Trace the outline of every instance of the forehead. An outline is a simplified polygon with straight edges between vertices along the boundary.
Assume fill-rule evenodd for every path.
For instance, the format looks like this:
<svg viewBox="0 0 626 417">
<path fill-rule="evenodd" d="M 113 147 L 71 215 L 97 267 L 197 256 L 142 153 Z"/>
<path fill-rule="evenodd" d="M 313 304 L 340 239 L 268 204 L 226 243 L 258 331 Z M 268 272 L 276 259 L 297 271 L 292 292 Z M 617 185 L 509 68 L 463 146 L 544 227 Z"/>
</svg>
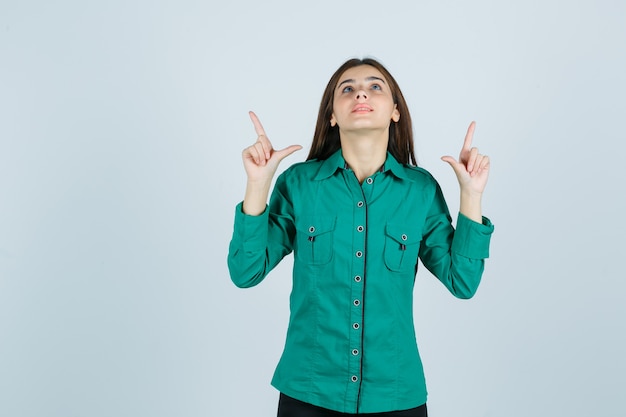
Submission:
<svg viewBox="0 0 626 417">
<path fill-rule="evenodd" d="M 370 77 L 376 77 L 382 79 L 387 84 L 387 79 L 379 70 L 372 66 L 366 64 L 353 67 L 348 69 L 339 77 L 338 84 L 346 80 L 362 81 Z"/>
</svg>

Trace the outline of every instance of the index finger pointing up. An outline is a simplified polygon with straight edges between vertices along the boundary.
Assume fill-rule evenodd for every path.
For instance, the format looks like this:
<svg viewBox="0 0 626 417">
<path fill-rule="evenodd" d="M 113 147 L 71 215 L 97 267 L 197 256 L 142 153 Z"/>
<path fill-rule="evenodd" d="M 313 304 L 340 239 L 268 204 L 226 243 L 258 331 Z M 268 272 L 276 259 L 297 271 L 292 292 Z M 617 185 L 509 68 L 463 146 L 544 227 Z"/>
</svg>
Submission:
<svg viewBox="0 0 626 417">
<path fill-rule="evenodd" d="M 471 148 L 472 141 L 476 123 L 474 122 L 476 121 L 472 121 L 469 126 L 465 137 L 463 148 L 463 150 L 468 150 L 468 152 Z"/>
<path fill-rule="evenodd" d="M 249 114 L 252 121 L 254 125 L 255 131 L 258 136 L 266 136 L 266 134 L 262 125 L 260 121 L 254 112 L 250 111 Z"/>
</svg>

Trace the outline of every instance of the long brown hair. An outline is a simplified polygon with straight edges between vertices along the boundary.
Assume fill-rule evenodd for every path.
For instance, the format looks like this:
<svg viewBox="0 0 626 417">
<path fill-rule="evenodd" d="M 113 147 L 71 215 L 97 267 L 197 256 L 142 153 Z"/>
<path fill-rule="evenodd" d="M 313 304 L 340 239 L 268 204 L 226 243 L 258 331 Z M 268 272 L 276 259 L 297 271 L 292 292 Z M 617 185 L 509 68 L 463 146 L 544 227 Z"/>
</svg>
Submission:
<svg viewBox="0 0 626 417">
<path fill-rule="evenodd" d="M 406 102 L 396 81 L 383 65 L 375 59 L 369 58 L 359 59 L 355 58 L 347 61 L 339 67 L 330 79 L 323 94 L 320 106 L 312 145 L 306 160 L 316 159 L 321 160 L 326 159 L 341 147 L 338 126 L 331 126 L 330 121 L 333 111 L 334 91 L 341 76 L 348 69 L 363 65 L 372 66 L 382 73 L 388 82 L 392 93 L 393 100 L 400 114 L 400 120 L 396 122 L 391 121 L 389 132 L 388 150 L 398 162 L 406 164 L 417 165 L 414 149 L 411 118 Z"/>
</svg>

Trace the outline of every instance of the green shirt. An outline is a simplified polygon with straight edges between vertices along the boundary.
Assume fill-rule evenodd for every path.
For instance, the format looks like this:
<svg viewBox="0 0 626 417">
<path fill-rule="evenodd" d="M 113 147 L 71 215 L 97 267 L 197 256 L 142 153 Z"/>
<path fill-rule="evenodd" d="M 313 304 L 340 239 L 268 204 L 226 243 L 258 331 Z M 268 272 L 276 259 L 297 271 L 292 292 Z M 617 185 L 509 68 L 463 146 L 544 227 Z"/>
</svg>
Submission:
<svg viewBox="0 0 626 417">
<path fill-rule="evenodd" d="M 470 298 L 479 285 L 494 225 L 485 217 L 482 225 L 459 214 L 455 232 L 439 185 L 425 169 L 399 164 L 389 153 L 383 168 L 360 184 L 353 172 L 348 168 L 339 150 L 325 161 L 314 160 L 293 165 L 277 178 L 268 208 L 259 216 L 244 215 L 239 204 L 236 210 L 233 236 L 229 249 L 228 264 L 232 280 L 238 287 L 250 287 L 260 283 L 285 255 L 294 252 L 293 285 L 290 301 L 291 312 L 285 347 L 271 384 L 285 394 L 308 403 L 345 413 L 369 413 L 408 409 L 424 404 L 427 396 L 422 365 L 416 343 L 413 319 L 413 291 L 418 259 L 458 298 Z"/>
</svg>

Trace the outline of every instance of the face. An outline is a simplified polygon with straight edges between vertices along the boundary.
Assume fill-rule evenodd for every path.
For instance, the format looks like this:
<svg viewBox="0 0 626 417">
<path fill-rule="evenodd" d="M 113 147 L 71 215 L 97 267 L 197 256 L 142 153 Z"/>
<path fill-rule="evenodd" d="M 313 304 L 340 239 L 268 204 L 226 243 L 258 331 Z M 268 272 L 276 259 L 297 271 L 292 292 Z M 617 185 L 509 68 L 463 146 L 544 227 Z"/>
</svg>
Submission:
<svg viewBox="0 0 626 417">
<path fill-rule="evenodd" d="M 342 74 L 334 91 L 333 106 L 333 111 L 330 122 L 332 126 L 338 125 L 341 131 L 351 131 L 373 129 L 387 129 L 392 121 L 396 122 L 400 120 L 400 115 L 394 102 L 391 89 L 382 73 L 374 67 L 367 65 L 361 65 L 347 70 Z"/>
</svg>

